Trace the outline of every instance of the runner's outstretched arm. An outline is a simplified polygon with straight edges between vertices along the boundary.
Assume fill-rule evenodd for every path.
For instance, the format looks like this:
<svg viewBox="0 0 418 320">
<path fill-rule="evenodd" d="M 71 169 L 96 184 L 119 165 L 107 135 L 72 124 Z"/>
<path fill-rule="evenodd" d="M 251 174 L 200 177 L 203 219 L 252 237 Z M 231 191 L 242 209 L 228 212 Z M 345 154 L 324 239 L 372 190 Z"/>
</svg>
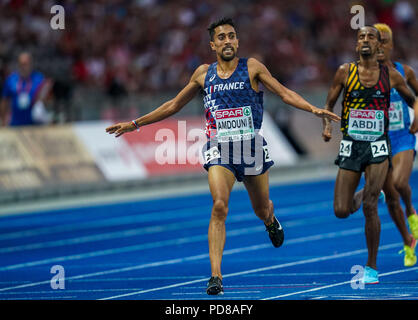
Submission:
<svg viewBox="0 0 418 320">
<path fill-rule="evenodd" d="M 333 112 L 334 107 L 337 100 L 340 94 L 343 89 L 348 73 L 349 64 L 344 64 L 339 67 L 334 77 L 333 82 L 329 90 L 326 101 L 325 109 L 331 112 Z M 329 119 L 323 119 L 323 127 L 324 125 L 322 136 L 325 142 L 328 142 L 332 137 L 332 125 Z"/>
<path fill-rule="evenodd" d="M 127 132 L 133 131 L 140 127 L 163 120 L 180 111 L 186 104 L 192 100 L 199 91 L 201 87 L 199 80 L 201 80 L 202 76 L 207 72 L 207 65 L 202 65 L 196 69 L 188 84 L 178 93 L 176 97 L 164 103 L 158 108 L 143 116 L 132 121 L 118 123 L 108 127 L 106 130 L 109 134 L 114 134 L 117 138 Z"/>
<path fill-rule="evenodd" d="M 409 66 L 407 65 L 403 65 L 405 73 L 405 77 L 408 85 L 412 88 L 416 96 L 418 96 L 418 81 L 415 74 L 414 70 Z"/>
<path fill-rule="evenodd" d="M 248 63 L 249 67 L 254 68 L 253 70 L 256 77 L 264 86 L 272 92 L 278 95 L 282 99 L 284 103 L 291 105 L 295 107 L 312 113 L 319 117 L 329 119 L 333 121 L 339 121 L 340 117 L 331 112 L 330 111 L 318 108 L 312 105 L 295 92 L 287 88 L 281 84 L 278 80 L 274 78 L 268 70 L 265 65 L 253 58 L 249 58 Z"/>
</svg>

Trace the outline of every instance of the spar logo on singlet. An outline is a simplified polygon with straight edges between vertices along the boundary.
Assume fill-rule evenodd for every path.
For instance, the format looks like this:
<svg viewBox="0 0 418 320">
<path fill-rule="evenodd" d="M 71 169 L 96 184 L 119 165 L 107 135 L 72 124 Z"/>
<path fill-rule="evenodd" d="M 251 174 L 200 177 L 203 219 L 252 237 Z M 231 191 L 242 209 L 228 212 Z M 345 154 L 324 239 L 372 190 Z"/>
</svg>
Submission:
<svg viewBox="0 0 418 320">
<path fill-rule="evenodd" d="M 254 133 L 254 128 L 251 107 L 245 105 L 245 107 L 226 109 L 219 110 L 215 111 L 215 116 L 217 131 L 217 138 L 221 141 L 230 141 L 245 140 L 253 137 Z"/>
<path fill-rule="evenodd" d="M 349 121 L 348 134 L 356 140 L 363 141 L 374 141 L 381 136 L 384 132 L 384 112 L 380 110 L 351 110 L 349 114 Z"/>
</svg>

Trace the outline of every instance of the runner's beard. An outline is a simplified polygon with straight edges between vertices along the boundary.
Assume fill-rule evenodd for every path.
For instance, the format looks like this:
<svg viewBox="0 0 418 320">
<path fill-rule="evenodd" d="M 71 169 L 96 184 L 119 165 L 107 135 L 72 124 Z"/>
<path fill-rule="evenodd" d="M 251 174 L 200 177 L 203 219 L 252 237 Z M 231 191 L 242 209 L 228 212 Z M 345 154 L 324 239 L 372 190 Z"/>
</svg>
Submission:
<svg viewBox="0 0 418 320">
<path fill-rule="evenodd" d="M 225 56 L 223 52 L 222 52 L 220 56 L 222 59 L 222 60 L 226 61 L 230 61 L 234 59 L 236 55 L 234 50 L 232 48 L 233 54 L 229 56 Z"/>
<path fill-rule="evenodd" d="M 360 55 L 364 57 L 370 57 L 372 54 L 369 52 L 361 52 Z"/>
<path fill-rule="evenodd" d="M 372 55 L 373 53 L 372 54 L 372 49 L 371 47 L 367 47 L 370 49 L 368 51 L 364 51 L 362 50 L 363 48 L 360 49 L 360 55 L 362 55 L 364 57 L 368 57 Z"/>
</svg>

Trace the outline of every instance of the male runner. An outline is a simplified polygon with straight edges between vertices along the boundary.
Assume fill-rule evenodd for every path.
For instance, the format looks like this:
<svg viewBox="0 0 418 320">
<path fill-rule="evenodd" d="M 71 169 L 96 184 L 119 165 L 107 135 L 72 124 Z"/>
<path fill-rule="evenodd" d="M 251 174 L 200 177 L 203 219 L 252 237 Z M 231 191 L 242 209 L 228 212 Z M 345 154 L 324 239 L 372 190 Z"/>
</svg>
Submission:
<svg viewBox="0 0 418 320">
<path fill-rule="evenodd" d="M 51 117 L 45 109 L 44 102 L 52 85 L 52 81 L 45 78 L 43 74 L 37 71 L 33 71 L 32 66 L 32 57 L 30 53 L 24 52 L 18 56 L 18 71 L 10 74 L 7 78 L 5 82 L 0 103 L 0 125 L 6 126 L 10 117 L 9 126 L 15 126 L 30 125 L 50 122 Z M 10 108 L 10 101 L 11 103 L 11 111 Z"/>
<path fill-rule="evenodd" d="M 412 171 L 415 154 L 416 137 L 414 133 L 418 127 L 418 107 L 414 111 L 414 119 L 412 125 L 407 104 L 394 87 L 391 91 L 391 100 L 389 114 L 389 136 L 391 144 L 392 156 L 392 170 L 389 171 L 388 177 L 384 187 L 388 209 L 403 237 L 405 254 L 404 261 L 404 266 L 414 266 L 417 260 L 415 253 L 416 239 L 418 239 L 418 217 L 412 203 L 411 196 L 411 189 L 409 185 L 409 179 Z M 418 94 L 418 83 L 413 70 L 410 66 L 396 62 L 392 62 L 391 57 L 393 46 L 392 30 L 387 24 L 375 24 L 374 26 L 380 31 L 381 37 L 381 46 L 378 51 L 377 58 L 379 62 L 388 66 L 395 68 L 405 79 L 407 83 L 417 96 Z M 400 202 L 400 196 L 405 205 L 407 219 L 412 236 L 408 233 L 405 222 L 404 215 Z"/>
<path fill-rule="evenodd" d="M 204 64 L 197 68 L 186 87 L 173 99 L 165 103 L 155 110 L 133 121 L 115 124 L 105 130 L 111 134 L 115 133 L 116 137 L 144 126 L 164 119 L 181 110 L 197 93 L 203 89 L 205 111 L 207 120 L 206 133 L 209 141 L 203 150 L 205 162 L 204 167 L 208 172 L 209 187 L 213 200 L 213 204 L 208 233 L 210 262 L 212 275 L 207 286 L 207 294 L 214 295 L 223 293 L 221 263 L 225 239 L 225 222 L 228 211 L 228 204 L 231 190 L 236 180 L 243 181 L 249 195 L 255 214 L 265 223 L 270 239 L 275 247 L 281 246 L 284 239 L 283 229 L 274 214 L 273 203 L 269 198 L 268 169 L 273 163 L 269 157 L 266 142 L 257 132 L 261 127 L 263 111 L 262 92 L 258 90 L 260 83 L 277 95 L 286 103 L 303 110 L 311 112 L 319 117 L 337 121 L 341 118 L 331 112 L 314 107 L 297 94 L 283 86 L 274 78 L 263 64 L 253 58 L 246 59 L 236 57 L 239 43 L 234 23 L 231 19 L 223 19 L 212 23 L 208 29 L 210 36 L 210 47 L 216 53 L 217 61 L 210 65 Z M 247 159 L 253 157 L 252 165 Z"/>
<path fill-rule="evenodd" d="M 408 105 L 393 87 L 390 94 L 389 127 L 388 133 L 391 145 L 392 157 L 392 168 L 389 169 L 386 181 L 383 188 L 389 213 L 394 221 L 403 239 L 404 245 L 404 266 L 409 267 L 413 266 L 417 263 L 417 258 L 415 254 L 416 240 L 418 237 L 418 217 L 412 204 L 411 195 L 411 189 L 408 182 L 412 171 L 415 152 L 416 136 L 410 132 L 411 121 L 408 109 Z M 396 62 L 392 62 L 391 57 L 393 46 L 392 30 L 388 25 L 379 23 L 373 26 L 380 31 L 381 39 L 381 45 L 379 50 L 378 48 L 377 58 L 380 63 L 397 69 L 405 79 L 407 83 L 414 91 L 417 96 L 418 93 L 418 82 L 415 76 L 413 69 L 407 65 Z M 401 196 L 406 206 L 406 214 L 412 236 L 408 231 L 400 201 Z M 359 209 L 360 206 L 363 189 L 356 193 L 355 198 L 361 200 L 356 202 Z M 418 110 L 414 110 L 414 122 L 418 122 Z M 411 124 L 414 128 L 418 125 Z"/>
<path fill-rule="evenodd" d="M 340 93 L 344 88 L 341 130 L 343 135 L 336 163 L 339 167 L 336 182 L 334 196 L 334 213 L 339 218 L 346 218 L 358 208 L 354 195 L 363 171 L 365 172 L 365 185 L 362 197 L 363 210 L 365 217 L 365 232 L 368 251 L 368 259 L 364 272 L 363 283 L 370 284 L 379 282 L 376 262 L 380 236 L 380 222 L 377 210 L 378 197 L 385 181 L 389 166 L 391 151 L 388 137 L 389 121 L 390 93 L 391 88 L 395 88 L 410 106 L 415 105 L 418 109 L 418 102 L 409 90 L 403 78 L 394 68 L 379 64 L 377 60 L 377 51 L 380 45 L 380 33 L 375 27 L 366 26 L 359 29 L 357 36 L 357 43 L 356 50 L 359 54 L 360 61 L 341 65 L 337 71 L 327 97 L 326 109 L 332 111 Z M 325 141 L 331 140 L 331 124 L 328 120 L 324 119 L 323 137 Z"/>
</svg>

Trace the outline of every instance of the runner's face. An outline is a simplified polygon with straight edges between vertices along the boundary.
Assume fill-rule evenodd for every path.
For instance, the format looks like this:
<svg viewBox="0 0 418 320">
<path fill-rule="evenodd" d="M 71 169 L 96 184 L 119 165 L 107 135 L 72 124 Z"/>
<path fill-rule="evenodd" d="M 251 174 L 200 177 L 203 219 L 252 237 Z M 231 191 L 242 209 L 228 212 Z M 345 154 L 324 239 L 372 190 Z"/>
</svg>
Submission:
<svg viewBox="0 0 418 320">
<path fill-rule="evenodd" d="M 228 25 L 222 25 L 215 28 L 215 33 L 213 39 L 210 43 L 212 50 L 216 52 L 218 56 L 219 56 L 225 61 L 229 61 L 233 59 L 236 55 L 238 47 L 238 39 L 235 30 L 232 26 Z"/>
<path fill-rule="evenodd" d="M 356 51 L 361 55 L 365 57 L 367 56 L 371 56 L 375 54 L 376 54 L 377 50 L 380 46 L 380 43 L 378 39 L 378 35 L 376 30 L 372 28 L 368 27 L 364 27 L 359 30 L 359 31 L 357 35 L 357 44 Z"/>
<path fill-rule="evenodd" d="M 391 53 L 393 48 L 393 43 L 389 33 L 385 32 L 381 32 L 381 43 L 380 47 L 377 52 L 377 58 L 379 62 L 384 62 L 390 60 Z"/>
</svg>

